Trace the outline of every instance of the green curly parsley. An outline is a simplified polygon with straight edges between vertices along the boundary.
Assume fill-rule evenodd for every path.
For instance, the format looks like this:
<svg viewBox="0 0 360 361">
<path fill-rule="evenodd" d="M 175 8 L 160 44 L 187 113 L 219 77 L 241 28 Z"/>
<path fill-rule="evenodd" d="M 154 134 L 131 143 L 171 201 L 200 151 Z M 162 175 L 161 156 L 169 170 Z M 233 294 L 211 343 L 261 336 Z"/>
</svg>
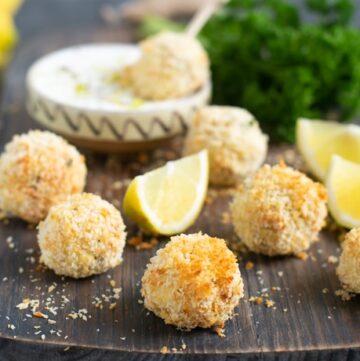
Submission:
<svg viewBox="0 0 360 361">
<path fill-rule="evenodd" d="M 307 0 L 306 5 L 315 17 L 316 22 L 308 23 L 301 19 L 298 9 L 284 0 L 231 0 L 227 7 L 210 21 L 202 32 L 201 37 L 208 51 L 211 60 L 214 89 L 214 103 L 227 104 L 245 107 L 257 117 L 265 130 L 271 134 L 274 140 L 294 142 L 295 124 L 298 117 L 325 117 L 335 114 L 342 122 L 357 114 L 360 108 L 360 31 L 347 26 L 354 9 L 352 0 Z"/>
</svg>

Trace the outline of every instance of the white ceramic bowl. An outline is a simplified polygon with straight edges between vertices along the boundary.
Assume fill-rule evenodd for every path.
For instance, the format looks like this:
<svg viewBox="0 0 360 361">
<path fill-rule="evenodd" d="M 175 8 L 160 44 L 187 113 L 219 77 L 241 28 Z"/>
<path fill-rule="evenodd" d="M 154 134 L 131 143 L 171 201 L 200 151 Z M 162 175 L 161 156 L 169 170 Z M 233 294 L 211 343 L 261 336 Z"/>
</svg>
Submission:
<svg viewBox="0 0 360 361">
<path fill-rule="evenodd" d="M 32 65 L 28 72 L 27 79 L 27 105 L 28 111 L 32 117 L 47 128 L 64 136 L 79 145 L 105 152 L 126 152 L 152 148 L 169 139 L 186 131 L 190 119 L 198 108 L 209 102 L 211 91 L 210 81 L 193 94 L 184 98 L 165 101 L 144 101 L 137 99 L 130 93 L 119 85 L 118 77 L 122 67 L 137 60 L 142 53 L 136 45 L 116 44 L 96 44 L 73 47 L 54 52 L 42 58 Z"/>
</svg>

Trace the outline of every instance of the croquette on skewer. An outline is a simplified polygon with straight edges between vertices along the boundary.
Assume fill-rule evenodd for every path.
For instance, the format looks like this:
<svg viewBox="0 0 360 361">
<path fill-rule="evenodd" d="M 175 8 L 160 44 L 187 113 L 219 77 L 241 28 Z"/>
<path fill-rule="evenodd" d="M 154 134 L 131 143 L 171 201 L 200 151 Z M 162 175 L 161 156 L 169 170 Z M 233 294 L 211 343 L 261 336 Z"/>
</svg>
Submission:
<svg viewBox="0 0 360 361">
<path fill-rule="evenodd" d="M 209 61 L 206 53 L 199 41 L 192 37 L 184 33 L 162 32 L 145 40 L 139 44 L 143 53 L 137 62 L 126 67 L 122 70 L 120 80 L 123 85 L 133 91 L 136 96 L 148 100 L 162 100 L 180 98 L 191 94 L 195 91 L 203 86 L 209 79 Z"/>
</svg>

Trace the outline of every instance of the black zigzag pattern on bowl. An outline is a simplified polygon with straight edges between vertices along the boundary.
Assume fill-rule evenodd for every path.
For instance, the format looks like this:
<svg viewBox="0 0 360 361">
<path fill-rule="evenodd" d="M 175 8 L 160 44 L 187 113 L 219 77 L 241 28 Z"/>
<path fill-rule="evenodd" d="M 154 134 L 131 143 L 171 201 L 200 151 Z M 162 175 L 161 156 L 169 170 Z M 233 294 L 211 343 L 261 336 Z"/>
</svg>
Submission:
<svg viewBox="0 0 360 361">
<path fill-rule="evenodd" d="M 44 114 L 47 120 L 51 123 L 59 121 L 60 117 L 64 120 L 69 128 L 76 133 L 81 129 L 82 123 L 86 123 L 88 127 L 95 136 L 99 136 L 107 126 L 113 136 L 118 140 L 126 140 L 126 135 L 130 126 L 134 127 L 143 140 L 149 140 L 155 127 L 158 126 L 163 130 L 165 136 L 173 135 L 172 130 L 180 124 L 181 134 L 186 132 L 188 127 L 184 117 L 179 112 L 175 111 L 173 112 L 170 126 L 166 125 L 158 116 L 153 118 L 148 129 L 145 129 L 144 126 L 139 124 L 140 122 L 130 117 L 126 119 L 121 129 L 119 130 L 114 126 L 108 117 L 101 117 L 98 125 L 93 122 L 88 115 L 83 112 L 79 112 L 75 118 L 71 117 L 63 106 L 56 104 L 52 110 L 40 99 L 36 99 L 33 98 L 27 102 L 32 107 L 28 110 L 34 115 L 40 111 Z M 196 107 L 194 107 L 192 111 L 196 111 Z"/>
</svg>

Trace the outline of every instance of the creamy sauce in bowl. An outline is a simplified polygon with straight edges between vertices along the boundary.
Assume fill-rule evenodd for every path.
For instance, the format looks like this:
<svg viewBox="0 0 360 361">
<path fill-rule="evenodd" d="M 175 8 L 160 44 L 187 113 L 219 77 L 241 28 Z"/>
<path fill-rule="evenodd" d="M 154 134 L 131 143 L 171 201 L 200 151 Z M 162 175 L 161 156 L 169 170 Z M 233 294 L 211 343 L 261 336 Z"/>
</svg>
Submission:
<svg viewBox="0 0 360 361">
<path fill-rule="evenodd" d="M 127 65 L 136 62 L 141 55 L 141 50 L 138 46 L 129 44 L 92 44 L 72 47 L 57 51 L 42 58 L 33 64 L 29 70 L 27 78 L 28 91 L 34 92 L 42 97 L 55 103 L 74 108 L 89 111 L 112 113 L 119 113 L 157 111 L 167 110 L 175 106 L 180 107 L 187 104 L 193 97 L 203 93 L 209 93 L 211 86 L 209 82 L 197 92 L 186 97 L 162 101 L 148 101 L 135 96 L 131 91 L 120 85 L 121 70 Z"/>
<path fill-rule="evenodd" d="M 97 110 L 115 110 L 140 108 L 148 103 L 134 96 L 131 92 L 120 85 L 121 69 L 126 65 L 134 62 L 139 58 L 141 53 L 139 47 L 132 45 L 107 44 L 101 45 L 92 45 L 73 47 L 55 52 L 39 60 L 31 69 L 28 76 L 28 82 L 39 94 L 56 102 L 76 107 Z"/>
</svg>

